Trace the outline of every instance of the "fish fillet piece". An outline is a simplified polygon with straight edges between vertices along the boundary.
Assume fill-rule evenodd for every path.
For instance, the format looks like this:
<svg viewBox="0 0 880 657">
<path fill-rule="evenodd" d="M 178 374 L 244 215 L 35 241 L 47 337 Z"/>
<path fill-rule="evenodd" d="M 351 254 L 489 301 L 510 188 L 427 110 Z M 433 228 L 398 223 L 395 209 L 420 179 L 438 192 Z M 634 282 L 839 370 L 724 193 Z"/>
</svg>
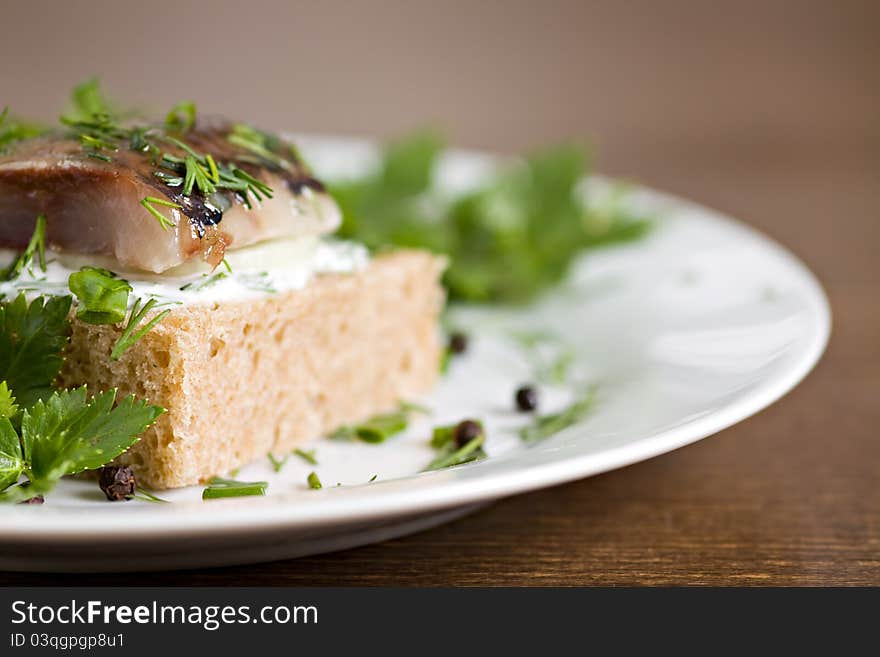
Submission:
<svg viewBox="0 0 880 657">
<path fill-rule="evenodd" d="M 215 267 L 229 250 L 272 239 L 332 233 L 340 223 L 340 210 L 288 143 L 273 138 L 264 158 L 230 140 L 236 125 L 224 120 L 209 120 L 178 136 L 180 143 L 200 154 L 210 154 L 219 165 L 236 168 L 271 188 L 271 198 L 222 188 L 207 196 L 196 189 L 189 194 L 183 194 L 183 167 L 178 164 L 179 172 L 163 169 L 154 152 L 136 151 L 119 142 L 117 149 L 88 150 L 68 133 L 59 133 L 20 142 L 0 159 L 0 248 L 22 249 L 31 237 L 38 214 L 46 215 L 48 248 L 64 253 L 107 256 L 116 260 L 124 271 L 162 272 L 192 260 L 201 259 Z M 160 137 L 155 140 L 162 153 L 182 161 L 189 151 Z M 145 197 L 163 201 L 151 205 L 171 222 L 167 229 L 141 204 Z"/>
</svg>

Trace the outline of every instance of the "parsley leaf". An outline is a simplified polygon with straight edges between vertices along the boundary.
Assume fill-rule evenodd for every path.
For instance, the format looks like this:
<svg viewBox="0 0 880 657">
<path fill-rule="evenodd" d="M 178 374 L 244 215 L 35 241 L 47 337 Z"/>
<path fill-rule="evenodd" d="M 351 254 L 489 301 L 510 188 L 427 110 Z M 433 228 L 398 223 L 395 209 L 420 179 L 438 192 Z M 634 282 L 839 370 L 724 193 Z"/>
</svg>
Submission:
<svg viewBox="0 0 880 657">
<path fill-rule="evenodd" d="M 166 115 L 165 124 L 168 129 L 178 131 L 184 133 L 189 131 L 194 125 L 196 121 L 196 105 L 191 101 L 182 101 L 175 105 Z"/>
<path fill-rule="evenodd" d="M 67 114 L 67 118 L 72 121 L 91 121 L 98 117 L 111 116 L 115 113 L 103 92 L 98 77 L 93 77 L 75 86 L 71 93 L 71 99 L 72 111 Z"/>
<path fill-rule="evenodd" d="M 101 467 L 125 451 L 138 440 L 140 435 L 164 410 L 128 396 L 115 406 L 116 390 L 105 391 L 91 399 L 87 399 L 87 390 L 84 386 L 76 389 L 56 392 L 44 402 L 40 401 L 23 413 L 21 425 L 21 439 L 31 485 L 37 493 L 46 493 L 62 476 Z"/>
<path fill-rule="evenodd" d="M 4 416 L 0 418 L 0 491 L 17 482 L 25 466 L 20 443 L 18 435 L 8 417 Z"/>
<path fill-rule="evenodd" d="M 444 278 L 452 299 L 472 301 L 525 302 L 564 277 L 573 261 L 583 249 L 611 242 L 638 238 L 646 231 L 650 223 L 627 212 L 618 194 L 611 204 L 589 205 L 579 185 L 588 171 L 585 151 L 571 144 L 539 151 L 521 162 L 500 170 L 484 186 L 450 201 L 431 193 L 434 169 L 442 151 L 442 141 L 432 133 L 418 133 L 387 147 L 379 170 L 358 180 L 333 183 L 330 188 L 344 213 L 339 235 L 357 240 L 374 249 L 392 246 L 422 248 L 450 255 L 451 262 Z"/>
<path fill-rule="evenodd" d="M 14 402 L 16 401 L 8 387 L 6 381 L 2 381 L 0 384 L 0 417 L 11 418 L 17 414 L 19 406 Z"/>
<path fill-rule="evenodd" d="M 70 275 L 68 281 L 69 289 L 77 298 L 77 318 L 90 324 L 114 324 L 124 320 L 127 312 L 128 298 L 132 288 L 128 281 L 119 278 L 112 272 L 98 267 L 84 266 L 81 270 Z"/>
<path fill-rule="evenodd" d="M 29 305 L 22 292 L 13 301 L 0 304 L 0 377 L 14 393 L 21 408 L 27 408 L 38 400 L 47 398 L 51 393 L 51 384 L 58 374 L 63 363 L 62 351 L 67 342 L 68 325 L 67 318 L 71 302 L 71 296 L 51 297 L 44 302 L 42 297 L 35 298 Z"/>
</svg>

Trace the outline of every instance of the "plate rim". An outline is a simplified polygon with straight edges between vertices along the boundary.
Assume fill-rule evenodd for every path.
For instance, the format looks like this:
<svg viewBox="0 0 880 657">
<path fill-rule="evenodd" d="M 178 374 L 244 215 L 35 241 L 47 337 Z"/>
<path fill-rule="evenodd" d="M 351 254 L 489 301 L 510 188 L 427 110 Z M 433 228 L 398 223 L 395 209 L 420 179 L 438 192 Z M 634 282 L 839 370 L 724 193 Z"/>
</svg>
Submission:
<svg viewBox="0 0 880 657">
<path fill-rule="evenodd" d="M 714 221 L 745 234 L 769 249 L 771 257 L 783 261 L 801 280 L 807 293 L 805 301 L 816 320 L 808 344 L 788 368 L 771 376 L 747 395 L 709 413 L 622 446 L 531 465 L 523 463 L 478 477 L 444 481 L 444 472 L 424 473 L 373 484 L 369 506 L 355 495 L 328 497 L 305 504 L 292 515 L 288 508 L 300 501 L 281 496 L 256 500 L 220 500 L 210 502 L 217 512 L 206 512 L 202 502 L 178 503 L 173 514 L 150 508 L 127 514 L 122 527 L 117 516 L 110 520 L 106 514 L 72 513 L 69 507 L 5 507 L 0 514 L 5 521 L 0 529 L 0 544 L 52 541 L 79 544 L 102 540 L 126 541 L 165 540 L 281 530 L 290 531 L 359 522 L 416 513 L 430 513 L 453 507 L 479 503 L 566 483 L 617 469 L 673 451 L 720 432 L 772 405 L 799 384 L 818 363 L 829 341 L 832 325 L 831 307 L 820 281 L 801 259 L 779 242 L 757 229 L 711 207 L 643 185 L 634 185 L 632 189 L 652 202 L 700 212 L 700 221 Z M 437 483 L 417 488 L 379 492 L 383 485 L 414 478 L 437 479 Z M 375 147 L 370 140 L 334 136 L 308 135 L 309 141 Z M 452 156 L 476 155 L 484 158 L 496 156 L 483 152 L 453 149 Z M 587 178 L 602 183 L 610 179 L 598 175 Z M 528 450 L 510 459 L 515 462 L 528 456 Z M 470 464 L 465 468 L 479 468 L 481 464 Z"/>
</svg>

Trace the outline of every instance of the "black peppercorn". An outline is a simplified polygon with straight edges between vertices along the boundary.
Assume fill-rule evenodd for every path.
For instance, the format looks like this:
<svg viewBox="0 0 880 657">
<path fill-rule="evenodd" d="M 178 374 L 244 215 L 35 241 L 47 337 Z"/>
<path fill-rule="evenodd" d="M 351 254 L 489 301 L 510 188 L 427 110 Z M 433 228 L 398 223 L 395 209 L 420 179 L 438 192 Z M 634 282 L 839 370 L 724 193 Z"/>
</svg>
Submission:
<svg viewBox="0 0 880 657">
<path fill-rule="evenodd" d="M 464 333 L 456 332 L 451 334 L 449 340 L 449 350 L 455 354 L 460 354 L 465 352 L 468 347 L 468 338 Z"/>
<path fill-rule="evenodd" d="M 105 494 L 108 500 L 113 501 L 121 501 L 127 499 L 135 493 L 136 487 L 136 482 L 134 474 L 129 466 L 115 466 L 111 465 L 103 468 L 100 475 L 99 484 L 101 489 Z"/>
<path fill-rule="evenodd" d="M 456 425 L 453 432 L 453 437 L 455 442 L 458 447 L 462 447 L 475 438 L 485 433 L 482 426 L 479 422 L 472 420 L 464 420 Z"/>
<path fill-rule="evenodd" d="M 536 389 L 530 385 L 525 385 L 516 390 L 515 396 L 515 400 L 518 410 L 525 412 L 533 411 L 538 407 L 538 395 Z"/>
</svg>

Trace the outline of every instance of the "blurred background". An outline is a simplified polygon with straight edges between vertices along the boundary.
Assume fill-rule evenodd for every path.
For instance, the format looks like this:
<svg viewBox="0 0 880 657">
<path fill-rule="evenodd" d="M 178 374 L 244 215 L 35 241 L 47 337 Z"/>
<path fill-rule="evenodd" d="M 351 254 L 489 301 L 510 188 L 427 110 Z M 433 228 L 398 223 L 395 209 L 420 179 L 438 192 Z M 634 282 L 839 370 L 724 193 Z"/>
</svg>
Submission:
<svg viewBox="0 0 880 657">
<path fill-rule="evenodd" d="M 5 2 L 0 50 L 0 103 L 25 116 L 53 120 L 64 106 L 71 85 L 97 73 L 111 96 L 164 109 L 180 99 L 193 98 L 202 110 L 225 113 L 270 129 L 389 137 L 426 124 L 440 126 L 454 144 L 512 152 L 572 137 L 593 143 L 597 169 L 683 194 L 742 217 L 791 245 L 822 273 L 824 258 L 877 243 L 879 222 L 864 222 L 861 235 L 842 234 L 849 218 L 880 208 L 876 181 L 880 175 L 880 2 L 751 0 L 700 2 L 695 0 L 567 1 L 369 1 L 275 2 L 251 1 L 55 2 Z M 820 253 L 797 236 L 806 231 L 825 247 Z"/>
<path fill-rule="evenodd" d="M 720 151 L 733 159 L 760 150 L 765 160 L 825 161 L 856 150 L 866 156 L 878 146 L 880 95 L 876 67 L 880 60 L 880 2 L 759 1 L 699 2 L 694 0 L 613 2 L 430 1 L 212 2 L 109 2 L 5 2 L 0 57 L 0 98 L 21 113 L 52 119 L 57 114 L 72 84 L 96 72 L 116 97 L 162 107 L 189 96 L 203 107 L 249 119 L 268 128 L 386 136 L 430 122 L 443 126 L 457 143 L 508 151 L 573 136 L 589 137 L 597 144 L 604 170 L 625 174 L 680 165 L 681 161 L 717 160 Z"/>
</svg>

